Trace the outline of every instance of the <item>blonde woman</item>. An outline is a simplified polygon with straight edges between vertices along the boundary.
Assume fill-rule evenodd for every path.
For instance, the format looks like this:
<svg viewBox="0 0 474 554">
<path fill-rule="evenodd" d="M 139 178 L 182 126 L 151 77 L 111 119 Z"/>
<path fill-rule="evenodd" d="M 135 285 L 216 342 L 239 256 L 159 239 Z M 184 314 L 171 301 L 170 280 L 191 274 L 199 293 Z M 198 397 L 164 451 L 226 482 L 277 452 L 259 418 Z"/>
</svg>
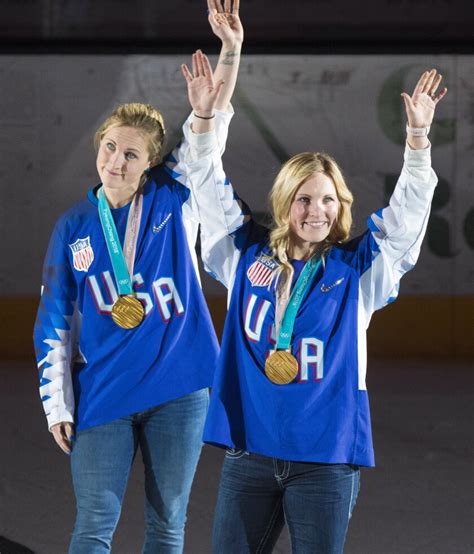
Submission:
<svg viewBox="0 0 474 554">
<path fill-rule="evenodd" d="M 338 554 L 342 553 L 349 521 L 359 490 L 359 466 L 374 466 L 368 397 L 365 383 L 366 363 L 366 332 L 372 313 L 397 298 L 400 277 L 416 264 L 428 219 L 437 178 L 431 167 L 428 135 L 437 103 L 446 95 L 446 88 L 438 92 L 441 78 L 435 69 L 423 73 L 411 96 L 403 92 L 408 124 L 403 168 L 389 205 L 370 217 L 366 233 L 349 241 L 352 196 L 335 161 L 326 154 L 307 152 L 293 157 L 282 168 L 269 195 L 274 223 L 271 233 L 253 222 L 227 181 L 215 146 L 213 155 L 196 150 L 196 163 L 207 164 L 216 177 L 214 185 L 210 180 L 193 183 L 202 221 L 202 256 L 207 269 L 229 288 L 229 307 L 203 440 L 226 449 L 214 521 L 213 546 L 214 554 L 270 553 L 286 521 L 294 554 Z"/>
<path fill-rule="evenodd" d="M 202 431 L 208 404 L 208 393 L 219 348 L 197 274 L 195 246 L 199 216 L 188 186 L 194 170 L 188 166 L 190 124 L 198 133 L 215 127 L 219 152 L 223 151 L 231 112 L 227 111 L 237 74 L 242 34 L 237 2 L 230 14 L 213 2 L 210 20 L 213 30 L 222 38 L 223 49 L 214 82 L 208 59 L 199 51 L 193 55 L 192 81 L 188 86 L 193 112 L 184 127 L 185 141 L 163 160 L 164 123 L 160 111 L 146 104 L 132 103 L 119 106 L 95 133 L 99 184 L 91 188 L 86 198 L 67 211 L 56 224 L 44 263 L 42 294 L 34 334 L 40 379 L 40 392 L 51 433 L 61 449 L 71 456 L 71 468 L 78 511 L 69 550 L 70 554 L 96 554 L 110 552 L 133 459 L 140 447 L 145 469 L 145 536 L 143 553 L 182 553 L 187 503 L 202 444 Z M 229 37 L 236 39 L 231 48 Z"/>
</svg>

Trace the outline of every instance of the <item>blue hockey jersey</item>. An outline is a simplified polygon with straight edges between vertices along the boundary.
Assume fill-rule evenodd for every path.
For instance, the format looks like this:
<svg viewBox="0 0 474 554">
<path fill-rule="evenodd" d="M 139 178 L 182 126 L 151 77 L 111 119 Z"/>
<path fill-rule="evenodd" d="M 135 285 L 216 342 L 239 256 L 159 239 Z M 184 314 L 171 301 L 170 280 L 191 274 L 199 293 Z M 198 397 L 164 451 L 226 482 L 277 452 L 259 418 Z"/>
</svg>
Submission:
<svg viewBox="0 0 474 554">
<path fill-rule="evenodd" d="M 112 307 L 118 296 L 118 290 L 98 214 L 97 187 L 89 192 L 86 198 L 65 213 L 56 224 L 49 246 L 44 265 L 42 294 L 34 332 L 34 340 L 40 377 L 40 391 L 49 427 L 59 422 L 75 422 L 78 431 L 147 409 L 206 387 L 210 386 L 218 351 L 218 344 L 199 282 L 195 245 L 200 217 L 189 187 L 190 172 L 186 163 L 190 155 L 188 137 L 190 123 L 189 119 L 184 126 L 185 140 L 162 163 L 151 170 L 144 188 L 142 219 L 137 242 L 133 281 L 134 288 L 145 309 L 145 320 L 133 330 L 124 330 L 114 323 L 111 316 Z M 216 118 L 217 134 L 216 148 L 222 154 L 231 113 L 218 113 Z M 123 242 L 129 206 L 112 210 L 119 236 Z"/>
<path fill-rule="evenodd" d="M 373 312 L 397 298 L 400 277 L 416 263 L 427 224 L 433 194 L 437 179 L 430 166 L 430 149 L 415 151 L 406 146 L 404 165 L 389 206 L 369 216 L 367 232 L 353 240 L 331 248 L 320 267 L 300 307 L 295 323 L 291 349 L 298 362 L 298 374 L 294 381 L 286 385 L 273 384 L 264 374 L 265 359 L 275 348 L 275 285 L 268 286 L 269 278 L 277 263 L 268 248 L 268 231 L 252 221 L 245 207 L 235 194 L 225 175 L 219 155 L 196 155 L 200 179 L 192 182 L 200 212 L 202 256 L 206 268 L 229 289 L 229 306 L 203 441 L 220 446 L 230 447 L 291 461 L 354 464 L 373 467 L 374 462 L 368 394 L 366 388 L 366 331 Z M 214 175 L 214 184 L 206 177 L 206 166 Z"/>
</svg>

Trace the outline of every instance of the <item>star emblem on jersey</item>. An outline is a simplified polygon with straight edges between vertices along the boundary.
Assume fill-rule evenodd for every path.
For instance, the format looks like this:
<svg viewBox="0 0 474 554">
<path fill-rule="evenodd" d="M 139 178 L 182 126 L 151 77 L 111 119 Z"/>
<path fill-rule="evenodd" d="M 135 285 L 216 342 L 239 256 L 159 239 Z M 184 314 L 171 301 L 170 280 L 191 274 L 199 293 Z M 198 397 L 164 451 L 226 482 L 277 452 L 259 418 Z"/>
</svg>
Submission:
<svg viewBox="0 0 474 554">
<path fill-rule="evenodd" d="M 91 245 L 90 240 L 90 236 L 83 238 L 79 238 L 73 243 L 68 245 L 72 251 L 73 259 L 73 263 L 75 270 L 80 271 L 87 272 L 94 259 L 94 252 Z"/>
<path fill-rule="evenodd" d="M 248 268 L 247 272 L 247 276 L 253 287 L 254 286 L 268 286 L 271 282 L 273 271 L 277 268 L 278 264 L 275 259 L 269 256 L 262 255 Z"/>
<path fill-rule="evenodd" d="M 333 283 L 329 285 L 328 286 L 323 283 L 320 288 L 322 292 L 328 292 L 334 288 L 339 285 L 344 281 L 344 277 L 341 278 L 337 280 Z"/>
</svg>

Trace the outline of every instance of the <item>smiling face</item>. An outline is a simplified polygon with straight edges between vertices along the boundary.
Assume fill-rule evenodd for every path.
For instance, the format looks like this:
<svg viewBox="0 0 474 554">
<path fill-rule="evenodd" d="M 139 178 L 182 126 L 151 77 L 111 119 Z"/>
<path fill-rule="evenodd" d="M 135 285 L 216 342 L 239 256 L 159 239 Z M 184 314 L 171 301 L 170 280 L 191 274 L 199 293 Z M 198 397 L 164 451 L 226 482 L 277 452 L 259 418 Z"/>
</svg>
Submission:
<svg viewBox="0 0 474 554">
<path fill-rule="evenodd" d="M 292 257 L 298 259 L 307 259 L 314 251 L 318 244 L 327 238 L 337 218 L 339 210 L 339 202 L 334 184 L 330 177 L 322 173 L 315 173 L 302 184 L 297 191 L 290 207 L 290 219 L 291 241 L 293 246 Z"/>
<path fill-rule="evenodd" d="M 108 129 L 100 141 L 96 164 L 101 181 L 105 188 L 111 191 L 136 191 L 140 184 L 141 178 L 145 170 L 150 167 L 148 144 L 143 134 L 133 127 L 115 126 Z"/>
</svg>

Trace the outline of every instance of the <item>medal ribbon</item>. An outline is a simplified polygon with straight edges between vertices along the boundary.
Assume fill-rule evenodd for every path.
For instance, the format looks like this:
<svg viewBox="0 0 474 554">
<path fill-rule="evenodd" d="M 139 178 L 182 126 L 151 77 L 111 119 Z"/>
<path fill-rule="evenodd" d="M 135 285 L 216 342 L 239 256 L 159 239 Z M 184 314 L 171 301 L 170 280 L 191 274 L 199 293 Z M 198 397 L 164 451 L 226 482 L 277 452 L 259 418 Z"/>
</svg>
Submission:
<svg viewBox="0 0 474 554">
<path fill-rule="evenodd" d="M 122 250 L 115 223 L 102 187 L 101 187 L 98 194 L 99 214 L 102 227 L 120 296 L 133 294 L 133 288 L 132 281 L 137 241 L 141 220 L 143 200 L 143 195 L 139 192 L 136 193 L 129 210 L 123 250 Z"/>
<path fill-rule="evenodd" d="M 295 322 L 298 310 L 311 283 L 313 278 L 317 271 L 322 260 L 313 256 L 305 265 L 295 285 L 288 302 L 286 309 L 280 305 L 280 300 L 278 299 L 277 308 L 284 309 L 284 313 L 279 330 L 277 333 L 277 339 L 276 350 L 289 350 Z"/>
</svg>

